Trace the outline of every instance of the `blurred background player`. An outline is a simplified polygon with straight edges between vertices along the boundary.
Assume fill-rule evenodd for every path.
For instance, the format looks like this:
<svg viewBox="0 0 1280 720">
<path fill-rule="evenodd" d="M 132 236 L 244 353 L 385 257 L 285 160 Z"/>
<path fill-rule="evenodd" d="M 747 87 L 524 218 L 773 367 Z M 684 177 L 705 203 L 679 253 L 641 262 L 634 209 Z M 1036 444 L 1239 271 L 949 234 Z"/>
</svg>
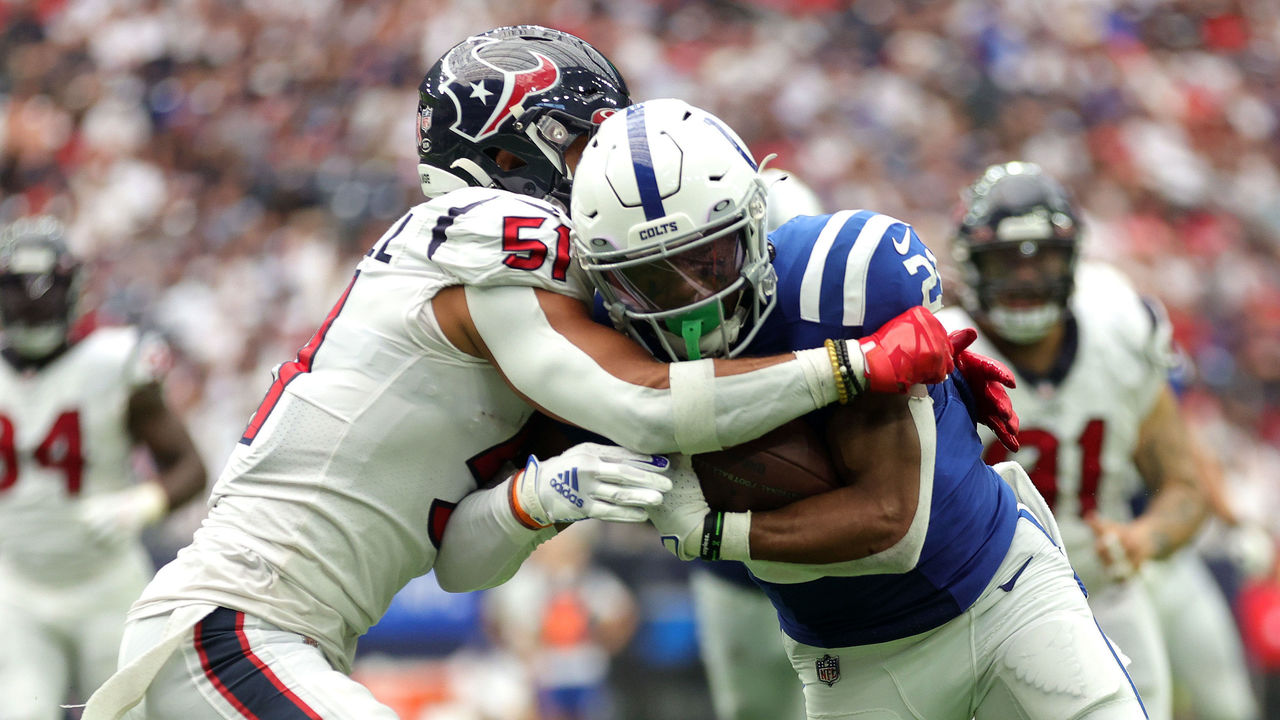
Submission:
<svg viewBox="0 0 1280 720">
<path fill-rule="evenodd" d="M 690 588 L 697 620 L 699 651 L 706 673 L 714 710 L 719 720 L 782 720 L 804 718 L 804 700 L 800 685 L 780 641 L 776 609 L 741 563 L 728 561 L 713 563 L 696 562 L 690 570 Z M 821 203 L 812 190 L 793 174 L 767 167 L 759 174 L 768 187 L 766 229 L 769 233 L 795 216 L 822 215 Z"/>
<path fill-rule="evenodd" d="M 206 471 L 182 423 L 166 405 L 159 381 L 169 362 L 165 344 L 133 327 L 102 327 L 74 334 L 83 268 L 68 250 L 63 224 L 51 216 L 20 219 L 0 228 L 0 321 L 3 331 L 0 367 L 0 715 L 7 720 L 56 720 L 64 716 L 59 704 L 84 698 L 114 671 L 126 611 L 154 571 L 140 540 L 142 530 L 203 491 Z M 144 449 L 155 470 L 138 480 L 135 449 Z"/>
<path fill-rule="evenodd" d="M 522 660 L 536 690 L 539 720 L 607 720 L 619 714 L 608 680 L 612 659 L 633 638 L 639 617 L 633 593 L 616 575 L 592 561 L 595 526 L 580 524 L 561 533 L 537 549 L 510 580 L 484 595 L 484 620 L 498 645 Z"/>
<path fill-rule="evenodd" d="M 1173 683 L 1173 717 L 1200 720 L 1251 720 L 1261 717 L 1258 701 L 1253 690 L 1241 636 L 1224 592 L 1224 586 L 1215 577 L 1201 549 L 1215 554 L 1220 571 L 1225 567 L 1224 583 L 1234 588 L 1270 571 L 1275 558 L 1274 545 L 1266 532 L 1250 522 L 1241 522 L 1227 494 L 1222 471 L 1200 437 L 1192 437 L 1201 481 L 1211 516 L 1194 542 L 1175 551 L 1168 558 L 1147 563 L 1139 574 L 1151 595 L 1168 655 Z M 1176 390 L 1189 368 L 1182 364 L 1170 376 Z M 1147 502 L 1146 491 L 1135 504 L 1136 513 Z"/>
<path fill-rule="evenodd" d="M 792 668 L 803 683 L 808 718 L 852 717 L 868 711 L 898 717 L 956 718 L 1142 718 L 1141 701 L 1094 619 L 1064 555 L 1053 544 L 1054 520 L 1020 468 L 1009 462 L 999 471 L 982 463 L 975 417 L 1012 441 L 1017 423 L 1000 388 L 956 376 L 929 387 L 912 387 L 906 395 L 868 395 L 852 383 L 838 408 L 809 418 L 826 441 L 845 485 L 768 512 L 711 512 L 685 458 L 674 458 L 673 488 L 649 517 L 668 550 L 682 559 L 743 560 L 776 606 Z M 932 255 L 906 223 L 867 210 L 795 219 L 765 238 L 766 190 L 756 164 L 736 134 L 718 118 L 678 100 L 655 100 L 634 105 L 604 122 L 580 162 L 572 204 L 580 261 L 615 320 L 659 356 L 683 357 L 777 351 L 815 336 L 859 337 L 907 308 L 926 313 L 942 303 Z M 1008 377 L 988 360 L 970 378 Z M 975 336 L 968 330 L 951 339 L 961 348 Z M 745 310 L 759 301 L 771 306 L 756 316 Z M 962 373 L 966 362 L 986 359 L 957 355 Z"/>
<path fill-rule="evenodd" d="M 1194 447 L 1168 379 L 1174 360 L 1169 322 L 1159 304 L 1139 296 L 1115 269 L 1079 260 L 1082 221 L 1065 189 L 1033 163 L 1012 162 L 988 167 L 967 192 L 952 250 L 965 278 L 964 309 L 952 308 L 940 314 L 951 329 L 976 326 L 981 332 L 977 347 L 1013 367 L 1019 384 L 1010 394 L 1021 419 L 1020 451 L 1012 455 L 998 443 L 989 444 L 986 461 L 1018 460 L 1055 511 L 1072 564 L 1088 589 L 1090 603 L 1103 629 L 1133 661 L 1129 669 L 1153 719 L 1171 717 L 1170 669 L 1155 610 L 1145 585 L 1135 574 L 1148 560 L 1166 557 L 1192 539 L 1207 511 Z M 1151 500 L 1143 514 L 1134 517 L 1129 499 L 1142 486 L 1151 489 Z"/>
</svg>

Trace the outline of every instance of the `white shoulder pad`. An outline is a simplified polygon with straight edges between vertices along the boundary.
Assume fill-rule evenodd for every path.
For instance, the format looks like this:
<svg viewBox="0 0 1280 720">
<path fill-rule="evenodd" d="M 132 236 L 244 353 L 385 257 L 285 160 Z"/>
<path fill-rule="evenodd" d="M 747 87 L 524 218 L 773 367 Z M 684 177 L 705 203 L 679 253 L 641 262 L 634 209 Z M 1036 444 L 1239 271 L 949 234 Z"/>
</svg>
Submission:
<svg viewBox="0 0 1280 720">
<path fill-rule="evenodd" d="M 1172 345 L 1172 326 L 1162 305 L 1155 299 L 1139 295 L 1128 279 L 1116 268 L 1096 262 L 1087 262 L 1080 265 L 1076 274 L 1076 284 L 1072 301 L 1077 320 L 1108 334 L 1108 339 L 1117 347 L 1127 348 L 1137 357 L 1159 367 L 1172 367 L 1175 361 Z"/>
<path fill-rule="evenodd" d="M 131 387 L 159 381 L 172 365 L 172 354 L 168 344 L 155 334 L 143 332 L 131 326 L 97 328 L 80 342 L 80 351 L 94 372 L 119 375 Z"/>
<path fill-rule="evenodd" d="M 568 218 L 556 207 L 545 201 L 504 191 L 484 188 L 464 188 L 444 195 L 414 209 L 414 214 L 424 215 L 418 232 L 424 236 L 427 259 L 457 278 L 460 283 L 473 286 L 531 286 L 584 299 L 590 296 L 571 256 L 571 231 Z"/>
</svg>

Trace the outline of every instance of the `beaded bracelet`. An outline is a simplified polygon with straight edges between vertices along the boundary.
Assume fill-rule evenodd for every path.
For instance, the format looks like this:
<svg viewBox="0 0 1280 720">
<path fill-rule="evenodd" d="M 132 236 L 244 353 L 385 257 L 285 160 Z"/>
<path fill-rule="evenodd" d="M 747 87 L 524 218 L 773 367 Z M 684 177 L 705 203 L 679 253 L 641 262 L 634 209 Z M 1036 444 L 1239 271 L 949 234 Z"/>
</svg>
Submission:
<svg viewBox="0 0 1280 720">
<path fill-rule="evenodd" d="M 835 377 L 836 381 L 837 399 L 840 404 L 848 404 L 850 397 L 846 378 L 847 366 L 841 365 L 839 354 L 838 343 L 830 339 L 826 339 L 823 344 L 826 347 Z"/>
<path fill-rule="evenodd" d="M 842 377 L 847 384 L 846 393 L 851 399 L 856 397 L 861 394 L 864 389 L 858 380 L 852 369 L 853 367 L 849 356 L 848 341 L 836 343 L 837 350 L 842 371 Z"/>
</svg>

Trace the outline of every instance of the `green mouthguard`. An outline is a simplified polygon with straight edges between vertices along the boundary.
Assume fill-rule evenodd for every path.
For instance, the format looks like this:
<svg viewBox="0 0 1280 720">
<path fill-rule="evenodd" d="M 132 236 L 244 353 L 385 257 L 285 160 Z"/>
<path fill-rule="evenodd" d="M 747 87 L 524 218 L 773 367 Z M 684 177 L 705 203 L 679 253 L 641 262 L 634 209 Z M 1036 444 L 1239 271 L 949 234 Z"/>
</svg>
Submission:
<svg viewBox="0 0 1280 720">
<path fill-rule="evenodd" d="M 703 307 L 680 316 L 666 319 L 665 324 L 671 332 L 679 334 L 684 339 L 688 360 L 694 360 L 701 359 L 699 341 L 704 335 L 720 325 L 720 316 L 717 304 L 709 304 Z"/>
</svg>

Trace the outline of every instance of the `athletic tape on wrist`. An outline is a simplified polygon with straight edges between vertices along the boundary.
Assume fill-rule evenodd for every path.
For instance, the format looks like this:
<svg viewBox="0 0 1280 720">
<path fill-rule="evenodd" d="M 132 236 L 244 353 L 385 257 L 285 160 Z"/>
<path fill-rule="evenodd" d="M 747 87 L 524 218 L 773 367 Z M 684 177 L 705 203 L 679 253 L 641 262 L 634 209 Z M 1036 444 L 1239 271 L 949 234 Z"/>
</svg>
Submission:
<svg viewBox="0 0 1280 720">
<path fill-rule="evenodd" d="M 855 396 L 864 392 L 868 389 L 870 381 L 866 376 L 865 351 L 861 341 L 851 340 L 840 344 L 844 352 L 845 365 L 851 370 L 848 377 L 851 384 L 851 394 Z M 849 348 L 850 343 L 858 343 L 858 352 L 851 352 Z M 875 341 L 866 341 L 871 348 L 876 347 Z"/>
<path fill-rule="evenodd" d="M 713 359 L 672 363 L 668 366 L 674 417 L 674 437 L 681 451 L 688 454 L 718 450 L 722 449 L 717 433 L 715 406 L 715 373 Z"/>
</svg>

